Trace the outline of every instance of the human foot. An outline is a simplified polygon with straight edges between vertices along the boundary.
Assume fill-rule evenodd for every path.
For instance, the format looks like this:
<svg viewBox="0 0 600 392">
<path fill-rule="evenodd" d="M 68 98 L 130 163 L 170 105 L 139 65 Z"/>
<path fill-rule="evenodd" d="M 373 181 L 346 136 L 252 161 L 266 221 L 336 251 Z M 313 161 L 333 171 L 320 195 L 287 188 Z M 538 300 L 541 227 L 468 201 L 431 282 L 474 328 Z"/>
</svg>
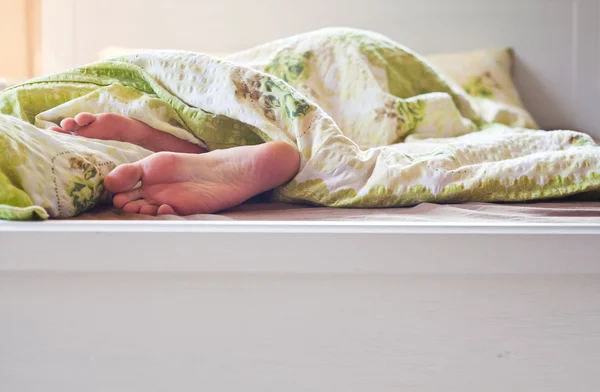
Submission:
<svg viewBox="0 0 600 392">
<path fill-rule="evenodd" d="M 53 131 L 96 139 L 121 141 L 135 144 L 154 152 L 167 151 L 185 153 L 202 153 L 207 151 L 203 147 L 183 140 L 165 132 L 157 130 L 142 122 L 112 113 L 95 114 L 89 113 L 81 113 L 72 118 L 67 118 L 61 121 L 60 127 L 56 126 L 48 128 Z"/>
<path fill-rule="evenodd" d="M 113 199 L 113 204 L 127 213 L 139 213 L 151 215 L 166 214 L 190 215 L 200 213 L 211 213 L 237 205 L 254 196 L 281 185 L 292 178 L 298 170 L 300 159 L 298 151 L 293 147 L 283 142 L 272 142 L 255 146 L 237 147 L 225 150 L 219 150 L 198 155 L 188 154 L 160 153 L 149 156 L 135 163 L 121 165 L 108 174 L 104 182 L 107 189 L 116 194 Z M 141 180 L 141 188 L 134 188 Z"/>
</svg>

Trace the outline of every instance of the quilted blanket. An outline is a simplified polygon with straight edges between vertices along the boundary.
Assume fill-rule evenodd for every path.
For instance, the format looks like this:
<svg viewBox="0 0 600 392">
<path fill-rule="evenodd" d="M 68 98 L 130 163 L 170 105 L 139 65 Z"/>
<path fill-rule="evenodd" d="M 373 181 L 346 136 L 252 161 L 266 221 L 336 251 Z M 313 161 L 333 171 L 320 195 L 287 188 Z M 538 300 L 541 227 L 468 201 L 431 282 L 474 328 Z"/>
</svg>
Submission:
<svg viewBox="0 0 600 392">
<path fill-rule="evenodd" d="M 0 219 L 69 218 L 111 199 L 103 184 L 103 177 L 117 165 L 141 159 L 152 152 L 124 142 L 88 139 L 49 131 L 49 127 L 81 112 L 116 113 L 140 120 L 157 129 L 213 150 L 278 140 L 295 145 L 301 154 L 301 167 L 293 180 L 272 191 L 274 200 L 338 207 L 372 207 L 411 206 L 422 202 L 451 203 L 471 201 L 524 201 L 598 192 L 600 188 L 600 149 L 588 135 L 571 131 L 539 131 L 529 116 L 492 101 L 477 99 L 419 55 L 380 34 L 350 29 L 325 29 L 276 41 L 221 59 L 192 52 L 147 51 L 116 57 L 27 82 L 0 92 Z"/>
</svg>

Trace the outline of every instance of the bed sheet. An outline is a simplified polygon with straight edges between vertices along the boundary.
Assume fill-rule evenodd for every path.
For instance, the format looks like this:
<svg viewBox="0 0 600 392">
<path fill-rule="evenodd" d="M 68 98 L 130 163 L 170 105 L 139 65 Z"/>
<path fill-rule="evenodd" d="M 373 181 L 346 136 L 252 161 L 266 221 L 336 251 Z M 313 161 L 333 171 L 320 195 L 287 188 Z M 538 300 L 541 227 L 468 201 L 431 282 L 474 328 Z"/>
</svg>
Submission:
<svg viewBox="0 0 600 392">
<path fill-rule="evenodd" d="M 124 213 L 109 207 L 100 207 L 71 219 L 80 220 L 186 220 L 197 221 L 210 220 L 243 221 L 253 220 L 264 221 L 385 221 L 396 222 L 475 222 L 479 223 L 490 222 L 565 223 L 600 223 L 600 202 L 556 202 L 497 204 L 491 203 L 439 204 L 425 203 L 409 208 L 357 209 L 315 207 L 282 203 L 250 202 L 217 214 L 200 214 L 183 217 L 168 215 L 156 217 Z"/>
</svg>

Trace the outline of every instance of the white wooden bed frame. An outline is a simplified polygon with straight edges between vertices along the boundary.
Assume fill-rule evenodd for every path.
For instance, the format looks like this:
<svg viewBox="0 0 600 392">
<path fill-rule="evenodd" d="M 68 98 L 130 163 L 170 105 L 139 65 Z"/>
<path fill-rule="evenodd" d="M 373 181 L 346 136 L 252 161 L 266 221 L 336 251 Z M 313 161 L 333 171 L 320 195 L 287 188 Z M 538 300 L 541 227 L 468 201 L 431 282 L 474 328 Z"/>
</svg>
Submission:
<svg viewBox="0 0 600 392">
<path fill-rule="evenodd" d="M 442 391 L 449 392 L 512 391 L 600 391 L 600 224 L 410 224 L 331 222 L 109 222 L 56 221 L 41 223 L 0 223 L 0 392 L 140 391 Z M 42 0 L 42 53 L 48 73 L 91 60 L 96 52 L 109 45 L 190 49 L 211 52 L 232 51 L 278 37 L 332 24 L 375 29 L 426 53 L 513 45 L 517 54 L 517 79 L 526 103 L 545 128 L 575 128 L 600 136 L 597 105 L 600 100 L 600 0 L 457 0 L 449 1 L 347 0 L 287 2 L 266 0 L 249 3 L 234 1 Z M 176 3 L 189 5 L 185 12 L 177 11 Z"/>
</svg>

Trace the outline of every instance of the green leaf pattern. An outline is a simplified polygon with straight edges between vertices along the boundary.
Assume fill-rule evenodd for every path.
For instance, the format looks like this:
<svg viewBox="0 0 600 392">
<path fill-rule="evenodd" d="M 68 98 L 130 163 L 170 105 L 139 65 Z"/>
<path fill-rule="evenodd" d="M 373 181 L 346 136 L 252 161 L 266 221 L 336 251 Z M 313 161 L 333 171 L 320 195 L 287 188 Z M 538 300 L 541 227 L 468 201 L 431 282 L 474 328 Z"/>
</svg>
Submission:
<svg viewBox="0 0 600 392">
<path fill-rule="evenodd" d="M 494 90 L 499 88 L 498 84 L 494 81 L 492 76 L 490 72 L 486 72 L 482 75 L 474 76 L 464 87 L 465 91 L 470 95 L 474 97 L 493 99 L 494 95 Z"/>
<path fill-rule="evenodd" d="M 0 219 L 26 219 L 74 216 L 110 199 L 102 180 L 114 165 L 138 160 L 151 153 L 136 146 L 116 142 L 86 139 L 49 132 L 44 129 L 80 112 L 114 112 L 143 121 L 157 129 L 214 150 L 278 140 L 295 145 L 302 154 L 300 169 L 293 180 L 273 191 L 274 200 L 338 207 L 378 207 L 409 206 L 424 202 L 522 201 L 561 197 L 578 194 L 597 194 L 600 189 L 600 148 L 586 134 L 569 131 L 546 132 L 515 127 L 521 116 L 517 110 L 505 116 L 501 105 L 488 116 L 494 101 L 494 80 L 488 75 L 476 76 L 462 88 L 416 53 L 380 34 L 352 29 L 325 29 L 280 40 L 231 56 L 225 61 L 190 52 L 141 52 L 111 59 L 38 79 L 0 92 Z"/>
</svg>

